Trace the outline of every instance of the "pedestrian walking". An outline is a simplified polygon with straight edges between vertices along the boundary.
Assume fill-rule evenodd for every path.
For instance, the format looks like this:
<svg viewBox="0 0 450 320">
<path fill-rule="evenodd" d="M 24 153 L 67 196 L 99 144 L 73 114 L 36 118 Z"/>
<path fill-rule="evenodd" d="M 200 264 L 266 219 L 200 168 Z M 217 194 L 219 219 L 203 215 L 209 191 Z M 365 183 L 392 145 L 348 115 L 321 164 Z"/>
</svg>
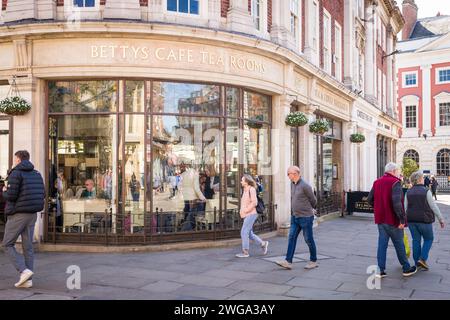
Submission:
<svg viewBox="0 0 450 320">
<path fill-rule="evenodd" d="M 20 275 L 19 281 L 14 285 L 17 287 L 23 287 L 28 288 L 32 287 L 32 280 L 34 265 L 33 234 L 38 212 L 42 211 L 44 207 L 45 192 L 43 180 L 41 174 L 36 170 L 34 170 L 34 166 L 30 161 L 30 155 L 27 150 L 16 151 L 14 161 L 15 165 L 8 176 L 8 185 L 3 188 L 3 196 L 6 201 L 5 212 L 7 219 L 4 233 L 3 244 L 6 254 Z M 18 253 L 15 248 L 15 244 L 19 236 L 21 236 L 23 252 L 23 256 Z"/>
<path fill-rule="evenodd" d="M 438 183 L 436 178 L 434 177 L 436 176 L 432 176 L 431 179 L 431 187 L 432 197 L 433 195 L 436 201 L 437 199 L 437 189 L 439 185 L 439 183 Z"/>
<path fill-rule="evenodd" d="M 413 184 L 412 188 L 408 190 L 404 202 L 405 205 L 409 229 L 411 233 L 413 246 L 413 257 L 416 267 L 420 267 L 426 270 L 430 270 L 427 262 L 430 250 L 434 239 L 433 230 L 433 225 L 436 216 L 438 218 L 441 228 L 444 228 L 444 219 L 438 207 L 434 201 L 430 190 L 424 186 L 424 177 L 422 172 L 418 171 L 412 174 L 410 179 Z M 421 244 L 423 238 L 423 245 Z"/>
<path fill-rule="evenodd" d="M 310 261 L 306 264 L 305 269 L 313 269 L 318 267 L 317 258 L 317 251 L 313 235 L 314 210 L 317 204 L 317 200 L 310 185 L 301 177 L 301 173 L 299 167 L 293 166 L 288 169 L 287 173 L 291 183 L 291 222 L 289 235 L 287 252 L 285 260 L 275 262 L 280 266 L 286 269 L 292 269 L 292 263 L 296 248 L 297 240 L 300 232 L 303 231 L 303 236 L 310 252 Z"/>
<path fill-rule="evenodd" d="M 425 177 L 424 175 L 424 186 L 427 188 L 429 188 L 431 184 L 431 181 L 429 177 L 428 176 L 427 174 Z"/>
<path fill-rule="evenodd" d="M 257 210 L 256 209 L 258 202 L 256 190 L 257 185 L 251 175 L 246 174 L 241 178 L 241 183 L 243 190 L 241 201 L 240 216 L 244 221 L 241 230 L 242 248 L 242 252 L 235 255 L 239 258 L 244 258 L 249 257 L 249 239 L 253 240 L 261 246 L 264 255 L 266 255 L 268 251 L 268 241 L 264 241 L 259 237 L 253 233 L 253 226 L 258 216 Z"/>
<path fill-rule="evenodd" d="M 377 277 L 383 278 L 387 276 L 386 271 L 386 258 L 389 239 L 393 242 L 397 257 L 403 269 L 403 276 L 410 276 L 418 272 L 415 266 L 410 267 L 406 253 L 404 242 L 404 228 L 406 225 L 406 217 L 403 205 L 403 200 L 404 196 L 401 184 L 400 175 L 400 169 L 398 165 L 392 162 L 385 165 L 385 174 L 374 182 L 373 186 L 369 194 L 368 199 L 369 204 L 374 208 L 375 223 L 377 224 L 379 233 L 377 257 L 379 270 Z"/>
</svg>

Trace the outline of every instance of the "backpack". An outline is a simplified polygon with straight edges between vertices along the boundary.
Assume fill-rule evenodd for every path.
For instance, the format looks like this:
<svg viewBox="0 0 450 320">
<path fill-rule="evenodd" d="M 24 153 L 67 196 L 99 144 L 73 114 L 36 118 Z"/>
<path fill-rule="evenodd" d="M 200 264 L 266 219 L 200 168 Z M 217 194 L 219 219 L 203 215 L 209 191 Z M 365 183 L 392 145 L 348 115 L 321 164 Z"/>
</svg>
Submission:
<svg viewBox="0 0 450 320">
<path fill-rule="evenodd" d="M 256 195 L 257 197 L 257 203 L 256 210 L 258 214 L 264 214 L 265 206 L 264 202 L 260 196 L 258 195 L 258 191 Z M 249 189 L 249 194 L 251 198 L 251 196 L 250 191 Z"/>
</svg>

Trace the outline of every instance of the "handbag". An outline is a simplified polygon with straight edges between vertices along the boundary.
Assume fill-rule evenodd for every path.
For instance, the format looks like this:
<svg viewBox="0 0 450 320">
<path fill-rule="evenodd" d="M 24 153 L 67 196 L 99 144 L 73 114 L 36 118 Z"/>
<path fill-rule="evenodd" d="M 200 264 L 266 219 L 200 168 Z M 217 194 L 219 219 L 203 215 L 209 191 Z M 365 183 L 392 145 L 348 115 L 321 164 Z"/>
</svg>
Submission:
<svg viewBox="0 0 450 320">
<path fill-rule="evenodd" d="M 257 192 L 256 196 L 257 198 L 257 203 L 256 210 L 258 214 L 264 214 L 265 206 L 264 202 L 261 197 L 260 197 Z M 250 189 L 249 191 L 249 195 L 251 198 Z"/>
</svg>

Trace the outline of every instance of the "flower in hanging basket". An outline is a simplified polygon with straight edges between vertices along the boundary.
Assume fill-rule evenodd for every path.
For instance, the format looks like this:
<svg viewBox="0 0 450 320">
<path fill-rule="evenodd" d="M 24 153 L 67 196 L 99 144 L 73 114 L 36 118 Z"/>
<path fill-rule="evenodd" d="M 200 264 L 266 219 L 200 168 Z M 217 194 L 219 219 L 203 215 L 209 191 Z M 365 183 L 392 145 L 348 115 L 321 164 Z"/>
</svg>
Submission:
<svg viewBox="0 0 450 320">
<path fill-rule="evenodd" d="M 312 133 L 313 133 L 321 135 L 328 131 L 330 127 L 329 123 L 327 120 L 323 119 L 317 119 L 310 123 L 309 127 L 309 131 Z"/>
<path fill-rule="evenodd" d="M 297 127 L 306 125 L 308 123 L 308 119 L 306 115 L 304 113 L 297 111 L 296 112 L 292 112 L 288 114 L 285 120 L 286 125 L 294 127 Z"/>
<path fill-rule="evenodd" d="M 0 101 L 0 113 L 2 113 L 10 115 L 23 115 L 27 113 L 31 110 L 31 106 L 27 101 L 22 98 L 18 96 L 14 96 L 12 97 L 8 97 Z"/>
<path fill-rule="evenodd" d="M 355 133 L 350 135 L 350 141 L 353 143 L 361 143 L 365 141 L 365 136 L 363 134 L 359 133 Z"/>
</svg>

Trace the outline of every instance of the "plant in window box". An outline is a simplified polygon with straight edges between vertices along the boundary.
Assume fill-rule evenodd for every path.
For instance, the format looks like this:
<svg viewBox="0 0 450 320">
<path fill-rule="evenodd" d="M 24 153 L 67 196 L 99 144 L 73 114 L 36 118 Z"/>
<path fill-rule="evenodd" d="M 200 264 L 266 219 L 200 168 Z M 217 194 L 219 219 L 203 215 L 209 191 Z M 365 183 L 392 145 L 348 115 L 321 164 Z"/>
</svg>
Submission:
<svg viewBox="0 0 450 320">
<path fill-rule="evenodd" d="M 330 129 L 330 127 L 329 122 L 325 119 L 317 119 L 312 122 L 311 122 L 309 126 L 309 130 L 310 132 L 315 134 L 322 135 Z"/>
<path fill-rule="evenodd" d="M 285 120 L 286 125 L 294 127 L 297 127 L 306 125 L 308 123 L 308 119 L 306 115 L 304 113 L 297 111 L 296 112 L 292 112 L 288 114 Z"/>
<path fill-rule="evenodd" d="M 11 97 L 8 97 L 0 101 L 0 113 L 2 113 L 10 115 L 23 115 L 27 113 L 31 110 L 31 105 L 24 99 L 19 96 L 15 96 Z"/>
<path fill-rule="evenodd" d="M 355 133 L 350 135 L 350 141 L 353 143 L 361 143 L 365 141 L 365 136 L 363 134 L 359 133 Z"/>
</svg>

